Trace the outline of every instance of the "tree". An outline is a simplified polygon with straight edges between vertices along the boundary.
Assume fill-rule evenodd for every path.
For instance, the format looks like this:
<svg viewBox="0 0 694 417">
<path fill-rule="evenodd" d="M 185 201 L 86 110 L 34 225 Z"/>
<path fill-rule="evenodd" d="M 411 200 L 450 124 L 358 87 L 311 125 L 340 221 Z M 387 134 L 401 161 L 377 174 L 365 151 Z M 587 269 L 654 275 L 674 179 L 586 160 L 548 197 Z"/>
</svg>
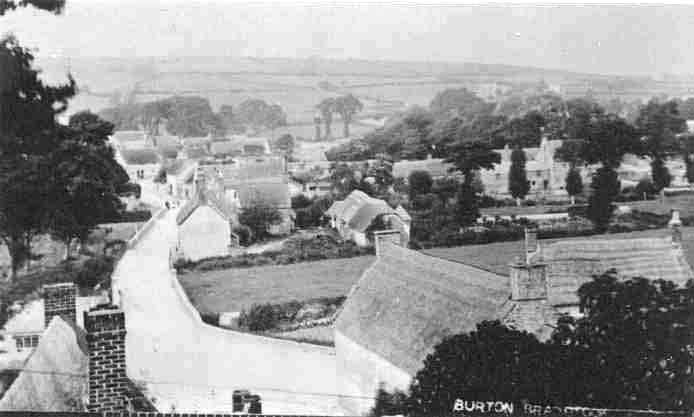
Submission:
<svg viewBox="0 0 694 417">
<path fill-rule="evenodd" d="M 288 159 L 291 159 L 294 151 L 295 143 L 294 137 L 290 134 L 284 134 L 277 139 L 274 144 L 276 148 L 285 155 L 286 155 Z"/>
<path fill-rule="evenodd" d="M 6 12 L 14 10 L 20 7 L 32 6 L 40 10 L 48 11 L 56 14 L 60 14 L 64 8 L 65 4 L 65 0 L 2 0 L 0 3 L 0 16 L 3 16 Z"/>
<path fill-rule="evenodd" d="M 174 96 L 162 101 L 160 105 L 164 111 L 166 122 L 166 129 L 172 134 L 184 137 L 188 137 L 205 136 L 215 132 L 220 128 L 220 123 L 213 111 L 207 98 L 195 96 Z"/>
<path fill-rule="evenodd" d="M 527 178 L 526 165 L 526 158 L 524 150 L 521 148 L 515 148 L 511 154 L 511 165 L 509 171 L 509 191 L 513 198 L 515 198 L 518 206 L 520 206 L 522 200 L 528 193 L 530 189 L 530 185 Z"/>
<path fill-rule="evenodd" d="M 679 115 L 677 103 L 673 101 L 662 103 L 652 99 L 648 104 L 640 109 L 639 114 L 635 122 L 638 132 L 642 137 L 642 145 L 641 154 L 651 157 L 651 170 L 654 185 L 659 192 L 670 184 L 671 177 L 665 165 L 665 158 L 675 153 L 679 144 L 675 135 L 686 130 L 686 120 Z"/>
<path fill-rule="evenodd" d="M 113 150 L 110 146 L 108 140 L 113 131 L 113 125 L 88 112 L 79 112 L 70 117 L 68 127 L 61 130 L 61 143 L 51 156 L 51 166 L 55 167 L 48 208 L 50 215 L 49 229 L 53 235 L 64 242 L 67 248 L 66 254 L 69 258 L 71 242 L 75 239 L 84 242 L 93 228 L 107 219 L 115 218 L 122 208 L 118 192 L 125 187 L 129 179 L 127 174 L 115 160 Z"/>
<path fill-rule="evenodd" d="M 408 178 L 409 190 L 409 197 L 412 202 L 416 196 L 430 193 L 433 185 L 433 181 L 429 172 L 420 170 L 416 170 L 411 172 Z"/>
<path fill-rule="evenodd" d="M 582 178 L 579 170 L 576 166 L 572 165 L 570 167 L 566 177 L 565 184 L 565 188 L 571 199 L 571 204 L 574 205 L 575 203 L 575 197 L 583 192 L 583 187 Z"/>
<path fill-rule="evenodd" d="M 274 137 L 274 131 L 278 128 L 287 125 L 287 116 L 282 107 L 278 104 L 274 104 L 269 106 L 266 110 L 264 125 L 265 127 L 270 129 L 272 133 L 272 137 Z"/>
<path fill-rule="evenodd" d="M 343 121 L 343 135 L 346 139 L 350 136 L 349 131 L 349 124 L 352 122 L 354 115 L 363 109 L 363 105 L 358 98 L 351 94 L 347 94 L 347 95 L 339 97 L 334 101 L 334 109 L 341 117 Z"/>
<path fill-rule="evenodd" d="M 488 103 L 466 88 L 460 88 L 456 89 L 447 89 L 437 93 L 430 103 L 430 111 L 438 117 L 444 117 L 448 118 L 456 116 L 468 121 L 472 120 L 475 116 L 481 113 L 490 113 L 496 105 L 493 103 Z"/>
<path fill-rule="evenodd" d="M 677 287 L 670 281 L 636 278 L 621 280 L 613 269 L 583 285 L 579 290 L 580 308 L 584 313 L 581 318 L 566 317 L 560 320 L 553 336 L 553 343 L 572 352 L 570 362 L 591 370 L 579 382 L 583 391 L 580 397 L 574 398 L 574 404 L 596 407 L 691 411 L 694 407 L 694 383 L 691 365 L 694 361 L 691 330 L 694 323 L 694 281 L 690 280 L 684 287 Z"/>
<path fill-rule="evenodd" d="M 492 399 L 496 401 L 517 402 L 526 401 L 537 404 L 556 404 L 548 394 L 556 390 L 556 381 L 548 380 L 547 375 L 551 370 L 550 347 L 542 343 L 533 335 L 508 328 L 497 321 L 478 323 L 476 330 L 447 337 L 436 346 L 433 352 L 426 357 L 423 368 L 417 372 L 410 387 L 410 394 L 407 402 L 408 408 L 407 416 L 417 416 L 450 415 L 456 398 L 471 399 Z"/>
<path fill-rule="evenodd" d="M 59 145 L 59 126 L 54 119 L 67 108 L 67 100 L 75 95 L 75 82 L 69 75 L 67 84 L 54 87 L 45 85 L 39 77 L 39 72 L 33 68 L 34 57 L 28 50 L 20 46 L 15 37 L 9 36 L 0 40 L 0 71 L 4 75 L 0 80 L 0 174 L 0 238 L 7 245 L 11 259 L 12 278 L 16 276 L 17 271 L 24 261 L 30 258 L 32 238 L 46 229 L 48 219 L 46 206 L 52 174 L 56 170 L 50 163 L 51 152 Z"/>
<path fill-rule="evenodd" d="M 271 225 L 276 224 L 282 220 L 281 214 L 275 207 L 259 206 L 252 206 L 242 210 L 239 216 L 239 222 L 243 225 L 247 226 L 253 232 L 252 240 L 256 242 L 261 240 L 269 236 L 268 230 Z"/>
<path fill-rule="evenodd" d="M 330 97 L 322 100 L 316 107 L 321 114 L 323 121 L 325 125 L 325 139 L 328 140 L 331 138 L 331 128 L 333 113 L 335 112 L 335 108 L 336 102 L 335 98 Z"/>
<path fill-rule="evenodd" d="M 596 231 L 603 234 L 607 229 L 614 210 L 613 202 L 619 193 L 620 189 L 620 184 L 617 172 L 610 167 L 602 166 L 593 175 L 591 185 L 592 193 L 589 198 L 586 214 L 593 224 Z"/>
</svg>

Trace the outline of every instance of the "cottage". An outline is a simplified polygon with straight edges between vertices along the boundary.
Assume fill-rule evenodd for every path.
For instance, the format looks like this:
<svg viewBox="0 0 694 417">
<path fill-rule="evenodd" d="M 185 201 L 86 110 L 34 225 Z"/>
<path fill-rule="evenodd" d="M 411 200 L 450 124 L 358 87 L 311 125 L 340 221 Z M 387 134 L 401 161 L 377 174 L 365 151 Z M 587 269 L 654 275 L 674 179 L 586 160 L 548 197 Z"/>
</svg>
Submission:
<svg viewBox="0 0 694 417">
<path fill-rule="evenodd" d="M 274 208 L 278 210 L 281 216 L 281 221 L 270 226 L 268 232 L 274 235 L 284 235 L 292 232 L 294 228 L 295 214 L 291 207 L 291 197 L 289 183 L 287 178 L 283 176 L 259 178 L 235 182 L 226 182 L 224 190 L 226 199 L 241 210 L 245 208 L 260 206 Z"/>
<path fill-rule="evenodd" d="M 113 133 L 112 139 L 119 148 L 124 149 L 138 149 L 151 148 L 151 143 L 145 131 L 134 130 L 130 131 L 117 131 Z"/>
<path fill-rule="evenodd" d="M 370 244 L 368 236 L 368 232 L 377 220 L 381 220 L 386 227 L 401 231 L 404 241 L 409 241 L 411 219 L 403 208 L 393 209 L 385 201 L 371 197 L 359 190 L 355 190 L 343 200 L 334 202 L 332 206 L 326 211 L 325 216 L 329 218 L 331 226 L 338 231 L 343 238 L 354 241 L 358 246 L 366 246 Z"/>
<path fill-rule="evenodd" d="M 239 246 L 239 239 L 232 231 L 233 225 L 238 223 L 237 213 L 234 207 L 218 198 L 212 192 L 200 190 L 195 197 L 184 204 L 179 211 L 176 221 L 178 225 L 178 241 L 176 250 L 178 258 L 195 261 L 205 258 L 229 255 L 231 248 Z"/>
<path fill-rule="evenodd" d="M 166 183 L 167 193 L 173 197 L 180 199 L 190 199 L 194 194 L 194 176 L 197 163 L 192 160 L 186 160 L 177 159 L 168 161 L 163 165 L 166 173 Z"/>
<path fill-rule="evenodd" d="M 424 160 L 404 160 L 394 163 L 392 171 L 393 178 L 400 178 L 406 181 L 408 180 L 411 173 L 417 171 L 423 171 L 429 173 L 433 180 L 455 175 L 451 172 L 455 165 L 446 162 L 441 158 L 431 158 L 431 156 Z"/>
</svg>

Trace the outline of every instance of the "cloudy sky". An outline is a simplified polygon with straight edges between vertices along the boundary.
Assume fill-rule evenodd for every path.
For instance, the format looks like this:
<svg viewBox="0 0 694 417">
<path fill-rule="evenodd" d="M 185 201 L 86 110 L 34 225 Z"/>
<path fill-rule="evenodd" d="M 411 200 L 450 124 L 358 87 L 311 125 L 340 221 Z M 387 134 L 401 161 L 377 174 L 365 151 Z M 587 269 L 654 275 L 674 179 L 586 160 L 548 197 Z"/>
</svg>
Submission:
<svg viewBox="0 0 694 417">
<path fill-rule="evenodd" d="M 67 0 L 68 6 L 61 17 L 30 10 L 15 12 L 0 18 L 0 32 L 14 31 L 24 45 L 38 47 L 40 55 L 51 54 L 74 57 L 87 56 L 217 56 L 307 57 L 317 55 L 326 57 L 425 61 L 429 60 L 511 64 L 597 73 L 654 75 L 662 73 L 694 74 L 694 6 L 495 6 L 473 6 L 393 4 L 388 5 L 343 3 L 232 3 L 227 1 Z"/>
</svg>

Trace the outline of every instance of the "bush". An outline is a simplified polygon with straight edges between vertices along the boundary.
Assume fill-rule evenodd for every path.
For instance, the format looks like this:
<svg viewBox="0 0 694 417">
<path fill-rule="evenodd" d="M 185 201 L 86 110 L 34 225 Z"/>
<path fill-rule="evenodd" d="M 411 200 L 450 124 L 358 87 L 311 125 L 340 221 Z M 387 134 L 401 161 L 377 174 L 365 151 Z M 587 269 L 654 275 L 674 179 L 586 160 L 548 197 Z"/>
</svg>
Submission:
<svg viewBox="0 0 694 417">
<path fill-rule="evenodd" d="M 652 180 L 648 178 L 645 178 L 640 180 L 634 189 L 635 192 L 640 198 L 637 199 L 641 199 L 645 193 L 648 198 L 654 195 L 658 192 Z"/>
<path fill-rule="evenodd" d="M 275 328 L 279 322 L 279 315 L 275 308 L 272 304 L 254 304 L 248 311 L 244 310 L 241 313 L 239 319 L 239 326 L 247 328 L 251 331 L 266 331 Z"/>
<path fill-rule="evenodd" d="M 242 246 L 246 246 L 252 243 L 252 233 L 251 229 L 247 226 L 243 225 L 238 225 L 231 231 L 238 236 L 239 240 L 239 244 Z"/>
<path fill-rule="evenodd" d="M 312 204 L 312 200 L 302 194 L 300 194 L 291 198 L 291 205 L 292 209 L 300 209 L 305 208 L 311 205 Z"/>
<path fill-rule="evenodd" d="M 85 261 L 74 279 L 75 284 L 82 289 L 92 289 L 97 285 L 109 281 L 114 268 L 114 259 L 106 256 L 99 256 Z"/>
</svg>

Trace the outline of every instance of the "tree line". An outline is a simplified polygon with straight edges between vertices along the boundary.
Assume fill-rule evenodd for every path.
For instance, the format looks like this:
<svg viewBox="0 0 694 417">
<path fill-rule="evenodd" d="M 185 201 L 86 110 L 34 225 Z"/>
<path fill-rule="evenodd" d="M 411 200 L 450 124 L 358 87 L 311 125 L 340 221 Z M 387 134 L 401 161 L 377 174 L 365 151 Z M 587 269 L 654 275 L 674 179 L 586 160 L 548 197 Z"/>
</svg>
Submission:
<svg viewBox="0 0 694 417">
<path fill-rule="evenodd" d="M 278 104 L 270 104 L 260 99 L 249 99 L 242 102 L 237 106 L 221 105 L 218 112 L 214 112 L 207 98 L 196 96 L 174 96 L 145 103 L 137 103 L 132 96 L 124 102 L 101 110 L 98 115 L 114 124 L 116 130 L 144 130 L 153 135 L 161 135 L 163 126 L 169 134 L 184 137 L 197 137 L 210 135 L 214 137 L 223 137 L 227 134 L 251 133 L 256 135 L 263 129 L 274 130 L 287 124 L 287 116 L 283 108 Z"/>
</svg>

